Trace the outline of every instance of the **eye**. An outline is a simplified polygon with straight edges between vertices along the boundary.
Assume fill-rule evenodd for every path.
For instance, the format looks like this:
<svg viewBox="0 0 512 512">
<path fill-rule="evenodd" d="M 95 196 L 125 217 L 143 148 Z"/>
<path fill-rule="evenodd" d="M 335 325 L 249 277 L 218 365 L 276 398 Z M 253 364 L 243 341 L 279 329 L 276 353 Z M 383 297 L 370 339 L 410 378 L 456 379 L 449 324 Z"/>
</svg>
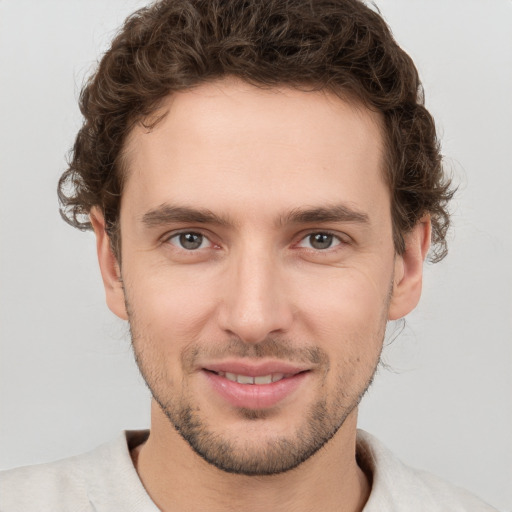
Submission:
<svg viewBox="0 0 512 512">
<path fill-rule="evenodd" d="M 340 238 L 330 233 L 326 232 L 319 232 L 315 233 L 312 233 L 308 235 L 300 241 L 298 245 L 299 247 L 310 248 L 317 250 L 325 250 L 336 246 L 341 244 Z"/>
<path fill-rule="evenodd" d="M 193 232 L 183 232 L 172 236 L 168 240 L 169 243 L 175 246 L 188 251 L 194 251 L 200 249 L 205 248 L 211 245 L 210 241 L 203 235 L 199 233 Z"/>
</svg>

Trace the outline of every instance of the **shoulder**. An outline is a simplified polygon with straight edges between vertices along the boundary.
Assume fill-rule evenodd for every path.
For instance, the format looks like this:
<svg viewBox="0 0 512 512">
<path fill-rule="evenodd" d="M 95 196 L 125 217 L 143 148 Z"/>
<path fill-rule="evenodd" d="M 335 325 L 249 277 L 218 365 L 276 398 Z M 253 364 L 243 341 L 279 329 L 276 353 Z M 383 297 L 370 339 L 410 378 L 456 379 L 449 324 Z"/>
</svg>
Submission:
<svg viewBox="0 0 512 512">
<path fill-rule="evenodd" d="M 44 512 L 48 511 L 75 510 L 79 512 L 90 510 L 87 505 L 87 476 L 90 472 L 90 458 L 89 453 L 55 462 L 17 468 L 0 472 L 0 509 L 7 512 L 38 511 Z"/>
<path fill-rule="evenodd" d="M 141 485 L 130 459 L 125 432 L 117 438 L 102 445 L 91 452 L 50 463 L 22 467 L 0 472 L 0 511 L 5 512 L 58 512 L 62 511 L 85 512 L 98 510 L 97 504 L 119 494 L 124 495 L 123 490 L 118 488 L 127 485 L 132 479 Z"/>
<path fill-rule="evenodd" d="M 81 511 L 90 510 L 85 506 L 87 502 L 82 459 L 79 457 L 73 458 L 52 463 L 23 467 L 0 472 L 0 508 L 6 512 L 38 510 L 42 512 L 53 510 L 57 511 L 64 510 L 74 510 Z"/>
<path fill-rule="evenodd" d="M 366 512 L 385 512 L 389 511 L 398 512 L 413 511 L 418 512 L 497 512 L 495 509 L 467 491 L 451 484 L 427 472 L 418 470 L 407 466 L 397 458 L 375 438 L 366 432 L 358 430 L 357 451 L 358 462 L 365 472 L 370 474 L 373 481 L 370 497 L 364 510 Z"/>
</svg>

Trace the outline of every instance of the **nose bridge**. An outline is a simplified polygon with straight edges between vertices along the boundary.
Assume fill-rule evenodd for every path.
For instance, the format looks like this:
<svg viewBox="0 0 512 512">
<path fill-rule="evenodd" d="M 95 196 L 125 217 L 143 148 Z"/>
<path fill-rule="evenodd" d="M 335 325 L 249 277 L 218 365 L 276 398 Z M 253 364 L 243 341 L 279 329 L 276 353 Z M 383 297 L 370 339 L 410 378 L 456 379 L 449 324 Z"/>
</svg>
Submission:
<svg viewBox="0 0 512 512">
<path fill-rule="evenodd" d="M 280 285 L 280 266 L 273 249 L 264 243 L 256 243 L 245 243 L 238 247 L 231 256 L 226 285 L 223 294 L 222 328 L 247 342 L 256 343 L 264 340 L 269 334 L 288 329 L 291 318 L 291 313 L 285 292 Z"/>
</svg>

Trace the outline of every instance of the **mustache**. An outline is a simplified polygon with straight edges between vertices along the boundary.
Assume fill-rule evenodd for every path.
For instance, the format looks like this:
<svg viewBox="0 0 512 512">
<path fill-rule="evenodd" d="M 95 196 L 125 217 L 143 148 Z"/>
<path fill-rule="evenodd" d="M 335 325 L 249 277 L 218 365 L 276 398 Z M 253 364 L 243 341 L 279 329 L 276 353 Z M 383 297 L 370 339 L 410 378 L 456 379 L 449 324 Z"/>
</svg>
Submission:
<svg viewBox="0 0 512 512">
<path fill-rule="evenodd" d="M 320 366 L 327 364 L 329 359 L 327 353 L 321 348 L 314 346 L 297 346 L 297 342 L 287 339 L 276 337 L 269 337 L 259 343 L 247 343 L 239 338 L 234 337 L 222 342 L 206 342 L 199 344 L 195 343 L 186 347 L 182 354 L 182 362 L 185 368 L 193 368 L 199 359 L 218 360 L 232 358 L 262 359 L 269 358 L 295 363 L 308 363 Z"/>
</svg>

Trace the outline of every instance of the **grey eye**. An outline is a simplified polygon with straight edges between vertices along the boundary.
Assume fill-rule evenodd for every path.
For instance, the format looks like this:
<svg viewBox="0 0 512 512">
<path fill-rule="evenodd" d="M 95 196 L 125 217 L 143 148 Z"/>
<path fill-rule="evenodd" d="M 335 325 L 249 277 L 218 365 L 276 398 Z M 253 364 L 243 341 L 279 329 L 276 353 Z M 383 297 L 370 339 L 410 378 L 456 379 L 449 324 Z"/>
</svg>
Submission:
<svg viewBox="0 0 512 512">
<path fill-rule="evenodd" d="M 334 239 L 334 235 L 327 233 L 315 233 L 308 236 L 310 246 L 315 249 L 321 250 L 330 248 L 332 246 Z"/>
<path fill-rule="evenodd" d="M 298 247 L 317 250 L 325 250 L 333 248 L 342 244 L 343 243 L 340 237 L 334 234 L 327 232 L 313 232 L 306 236 L 299 242 Z"/>
<path fill-rule="evenodd" d="M 199 233 L 189 232 L 185 232 L 172 236 L 169 240 L 170 243 L 180 248 L 192 251 L 202 248 L 208 241 L 203 235 Z"/>
</svg>

